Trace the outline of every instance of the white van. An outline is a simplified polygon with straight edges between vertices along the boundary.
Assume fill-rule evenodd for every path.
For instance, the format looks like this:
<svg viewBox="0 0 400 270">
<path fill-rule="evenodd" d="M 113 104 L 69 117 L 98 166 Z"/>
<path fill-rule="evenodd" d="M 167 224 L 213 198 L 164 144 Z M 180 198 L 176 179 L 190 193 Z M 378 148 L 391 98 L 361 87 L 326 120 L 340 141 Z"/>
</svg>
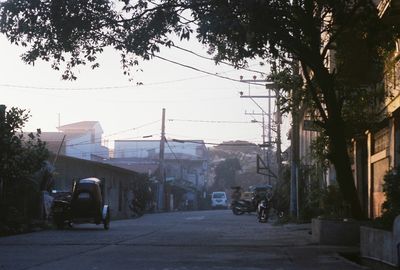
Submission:
<svg viewBox="0 0 400 270">
<path fill-rule="evenodd" d="M 213 192 L 211 196 L 211 206 L 213 209 L 218 208 L 228 208 L 228 204 L 227 197 L 226 193 L 223 191 L 216 191 L 218 192 Z"/>
</svg>

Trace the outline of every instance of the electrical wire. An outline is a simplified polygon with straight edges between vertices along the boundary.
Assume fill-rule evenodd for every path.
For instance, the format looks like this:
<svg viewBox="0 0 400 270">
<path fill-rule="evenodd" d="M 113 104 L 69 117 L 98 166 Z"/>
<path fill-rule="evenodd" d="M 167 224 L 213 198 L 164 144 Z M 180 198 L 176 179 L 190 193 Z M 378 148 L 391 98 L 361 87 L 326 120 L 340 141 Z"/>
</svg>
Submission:
<svg viewBox="0 0 400 270">
<path fill-rule="evenodd" d="M 88 140 L 73 144 L 69 145 L 70 146 L 83 145 L 87 145 L 96 143 L 100 143 L 105 139 L 103 138 L 108 138 L 119 134 L 128 132 L 129 131 L 134 131 L 142 128 L 148 126 L 152 125 L 161 121 L 162 120 L 158 120 L 147 123 L 146 123 L 136 127 L 124 130 L 109 134 L 105 135 L 103 135 L 101 139 L 92 141 L 93 140 Z M 144 136 L 139 136 L 137 137 L 133 137 L 136 138 L 141 138 Z M 62 134 L 69 135 L 66 133 L 60 133 Z M 151 134 L 151 136 L 157 135 L 155 134 Z M 84 135 L 83 133 L 82 135 Z"/>
<path fill-rule="evenodd" d="M 178 143 L 189 143 L 203 145 L 223 146 L 236 147 L 247 147 L 251 146 L 253 147 L 258 145 L 255 143 L 250 142 L 246 143 L 219 143 L 205 142 L 201 140 L 188 140 L 172 139 L 173 142 Z M 137 153 L 137 152 L 149 150 L 149 148 L 147 147 L 134 147 L 136 148 L 130 147 L 126 147 L 128 148 L 118 150 L 114 150 L 113 153 L 125 153 L 123 154 L 130 153 Z M 95 154 L 102 154 L 105 152 L 103 151 L 95 151 L 91 152 L 89 151 L 85 152 L 80 149 L 73 146 L 70 146 L 73 148 L 80 152 L 80 153 L 84 155 Z M 166 141 L 168 146 L 170 150 L 174 155 L 176 159 L 178 159 L 176 155 L 173 151 L 167 140 Z M 137 141 L 132 141 L 135 142 Z"/>
<path fill-rule="evenodd" d="M 163 57 L 157 55 L 153 55 L 153 57 L 160 59 L 164 61 L 178 65 L 183 67 L 197 71 L 203 73 L 213 76 L 223 79 L 241 83 L 247 83 L 252 85 L 256 85 L 265 87 L 266 86 L 262 84 L 239 80 L 224 76 L 218 74 L 203 70 L 197 68 L 189 65 L 180 63 Z"/>
<path fill-rule="evenodd" d="M 172 149 L 167 139 L 164 138 L 166 143 L 167 143 L 167 145 L 171 152 L 175 158 L 177 161 L 178 159 L 175 153 Z"/>
<path fill-rule="evenodd" d="M 238 121 L 220 120 L 200 120 L 182 119 L 168 119 L 168 121 L 173 122 L 189 122 L 206 123 L 216 123 L 221 124 L 219 123 L 228 124 L 255 124 L 252 122 L 242 121 Z"/>
<path fill-rule="evenodd" d="M 215 61 L 213 58 L 207 57 L 199 54 L 191 50 L 178 46 L 173 44 L 171 46 L 177 49 L 187 52 L 203 59 Z M 240 69 L 252 72 L 258 73 L 262 75 L 267 75 L 267 73 L 256 70 L 251 69 L 243 67 L 239 67 L 239 69 Z M 235 67 L 234 65 L 228 62 L 222 61 L 221 61 L 217 63 L 221 63 L 226 65 Z"/>
</svg>

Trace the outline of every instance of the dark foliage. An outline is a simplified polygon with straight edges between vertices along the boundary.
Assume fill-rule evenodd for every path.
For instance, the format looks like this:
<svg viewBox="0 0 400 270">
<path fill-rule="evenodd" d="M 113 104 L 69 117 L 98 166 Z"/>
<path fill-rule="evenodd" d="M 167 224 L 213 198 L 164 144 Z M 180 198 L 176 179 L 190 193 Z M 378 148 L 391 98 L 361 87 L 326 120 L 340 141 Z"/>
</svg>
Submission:
<svg viewBox="0 0 400 270">
<path fill-rule="evenodd" d="M 236 186 L 236 172 L 241 169 L 240 161 L 236 158 L 231 158 L 220 162 L 216 167 L 215 170 L 215 180 L 213 189 L 216 190 L 227 190 L 231 188 L 232 186 Z"/>
<path fill-rule="evenodd" d="M 0 109 L 0 212 L 2 213 L 0 217 L 0 231 L 11 233 L 24 230 L 31 220 L 38 217 L 40 210 L 40 192 L 43 179 L 37 175 L 43 167 L 48 156 L 48 152 L 44 144 L 39 138 L 40 131 L 35 135 L 31 133 L 26 136 L 22 133 L 22 129 L 29 116 L 23 109 L 12 108 L 7 111 L 4 105 Z"/>
<path fill-rule="evenodd" d="M 385 194 L 385 200 L 382 206 L 382 216 L 375 220 L 375 224 L 379 227 L 390 230 L 392 229 L 395 218 L 400 215 L 400 175 L 398 174 L 400 167 L 395 170 L 390 171 L 386 174 L 384 178 L 383 191 Z"/>
</svg>

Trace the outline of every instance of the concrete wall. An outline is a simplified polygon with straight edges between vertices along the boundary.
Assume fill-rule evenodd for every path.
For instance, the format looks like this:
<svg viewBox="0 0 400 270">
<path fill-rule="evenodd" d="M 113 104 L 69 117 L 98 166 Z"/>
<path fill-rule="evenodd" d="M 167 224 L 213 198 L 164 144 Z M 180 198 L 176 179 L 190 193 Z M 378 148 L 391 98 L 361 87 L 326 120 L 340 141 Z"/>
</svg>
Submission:
<svg viewBox="0 0 400 270">
<path fill-rule="evenodd" d="M 361 227 L 360 232 L 360 247 L 361 257 L 375 260 L 386 263 L 392 265 L 396 265 L 396 259 L 398 258 L 394 256 L 393 243 L 393 235 L 391 231 L 386 231 L 378 229 L 367 227 Z"/>
<path fill-rule="evenodd" d="M 395 220 L 393 224 L 393 231 L 387 231 L 379 229 L 368 227 L 361 227 L 360 234 L 360 249 L 361 257 L 381 262 L 394 266 L 399 266 L 400 246 L 400 215 Z"/>
<path fill-rule="evenodd" d="M 104 198 L 106 203 L 110 205 L 112 219 L 116 219 L 129 218 L 130 215 L 129 202 L 133 196 L 133 188 L 144 176 L 135 172 L 106 164 L 102 163 L 64 156 L 58 156 L 55 166 L 56 168 L 55 185 L 55 189 L 59 190 L 68 191 L 72 190 L 72 184 L 74 179 L 80 179 L 90 177 L 95 177 L 105 181 L 105 186 L 104 190 L 105 194 Z M 52 156 L 50 160 L 55 159 Z"/>
<path fill-rule="evenodd" d="M 327 220 L 321 219 L 312 219 L 312 242 L 317 243 L 323 245 L 357 245 L 360 241 L 360 223 L 356 221 Z"/>
</svg>

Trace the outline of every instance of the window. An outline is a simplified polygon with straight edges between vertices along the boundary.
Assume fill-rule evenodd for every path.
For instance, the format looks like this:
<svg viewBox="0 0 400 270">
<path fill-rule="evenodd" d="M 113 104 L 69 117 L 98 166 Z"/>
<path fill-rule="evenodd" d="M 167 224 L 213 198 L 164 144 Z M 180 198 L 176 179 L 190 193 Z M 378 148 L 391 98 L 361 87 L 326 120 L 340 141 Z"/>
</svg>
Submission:
<svg viewBox="0 0 400 270">
<path fill-rule="evenodd" d="M 389 129 L 387 128 L 383 128 L 375 133 L 373 136 L 373 152 L 374 154 L 382 151 L 388 148 L 389 146 Z"/>
</svg>

